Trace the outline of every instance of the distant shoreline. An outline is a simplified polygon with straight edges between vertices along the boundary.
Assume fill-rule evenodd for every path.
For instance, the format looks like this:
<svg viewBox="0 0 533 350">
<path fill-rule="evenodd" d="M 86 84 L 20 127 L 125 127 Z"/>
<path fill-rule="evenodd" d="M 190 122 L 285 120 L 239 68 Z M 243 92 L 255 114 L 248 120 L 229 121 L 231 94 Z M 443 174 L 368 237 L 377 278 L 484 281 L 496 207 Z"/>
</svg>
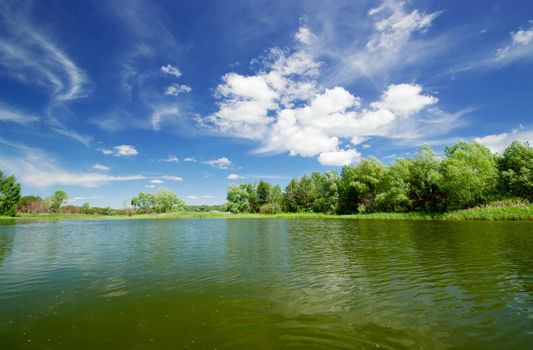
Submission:
<svg viewBox="0 0 533 350">
<path fill-rule="evenodd" d="M 189 211 L 155 214 L 136 214 L 131 216 L 121 215 L 110 216 L 102 215 L 78 214 L 19 214 L 15 217 L 10 217 L 0 216 L 1 220 L 99 220 L 127 219 L 131 220 L 140 219 L 184 219 L 207 218 L 244 219 L 259 218 L 270 219 L 275 218 L 298 219 L 358 219 L 405 220 L 431 220 L 450 221 L 483 220 L 533 221 L 533 204 L 526 205 L 511 205 L 507 206 L 474 208 L 440 213 L 416 212 L 402 212 L 398 213 L 388 212 L 382 212 L 362 214 L 340 215 L 317 213 L 289 213 L 267 214 L 234 214 L 227 212 L 193 212 Z"/>
</svg>

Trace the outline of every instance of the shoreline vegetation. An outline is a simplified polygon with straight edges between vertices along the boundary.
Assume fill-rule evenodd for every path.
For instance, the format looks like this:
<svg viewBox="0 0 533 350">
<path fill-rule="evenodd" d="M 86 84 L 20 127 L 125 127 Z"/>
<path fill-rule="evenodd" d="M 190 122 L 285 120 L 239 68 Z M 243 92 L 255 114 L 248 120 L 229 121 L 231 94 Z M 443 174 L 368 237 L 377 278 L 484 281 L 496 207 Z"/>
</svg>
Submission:
<svg viewBox="0 0 533 350">
<path fill-rule="evenodd" d="M 527 143 L 513 141 L 501 155 L 492 153 L 488 148 L 476 142 L 457 141 L 454 145 L 445 147 L 443 155 L 438 155 L 426 144 L 411 158 L 399 158 L 389 165 L 384 164 L 374 157 L 363 159 L 356 165 L 345 165 L 340 173 L 329 171 L 322 173 L 317 171 L 293 179 L 284 187 L 261 180 L 254 183 L 231 183 L 228 187 L 225 204 L 189 206 L 170 189 L 161 187 L 153 192 L 141 192 L 130 200 L 124 201 L 122 209 L 91 207 L 88 201 L 80 206 L 72 205 L 66 192 L 57 188 L 50 197 L 43 198 L 33 195 L 21 196 L 21 185 L 17 183 L 14 176 L 4 176 L 0 170 L 0 215 L 29 219 L 99 219 L 127 218 L 138 219 L 219 218 L 339 218 L 417 220 L 533 220 L 533 148 Z"/>
<path fill-rule="evenodd" d="M 278 213 L 272 214 L 250 213 L 236 213 L 216 211 L 207 212 L 197 211 L 185 211 L 165 213 L 158 213 L 123 215 L 74 214 L 54 213 L 25 214 L 20 212 L 16 217 L 6 216 L 0 216 L 0 220 L 11 220 L 15 221 L 26 220 L 125 220 L 148 219 L 200 219 L 204 218 L 223 219 L 252 219 L 256 218 L 269 219 L 353 219 L 370 220 L 374 219 L 385 220 L 425 220 L 448 221 L 465 221 L 469 220 L 504 221 L 533 221 L 533 204 L 517 203 L 506 204 L 501 202 L 481 207 L 443 212 L 384 212 L 349 214 L 301 213 Z"/>
</svg>

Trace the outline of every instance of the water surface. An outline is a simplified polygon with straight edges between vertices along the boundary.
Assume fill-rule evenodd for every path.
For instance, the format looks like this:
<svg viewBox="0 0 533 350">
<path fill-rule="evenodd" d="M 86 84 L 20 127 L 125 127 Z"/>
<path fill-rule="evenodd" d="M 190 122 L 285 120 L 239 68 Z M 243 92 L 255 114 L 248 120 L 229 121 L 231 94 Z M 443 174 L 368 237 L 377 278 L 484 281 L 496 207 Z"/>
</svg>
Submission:
<svg viewBox="0 0 533 350">
<path fill-rule="evenodd" d="M 0 349 L 145 349 L 149 348 L 232 349 L 516 349 L 533 348 L 533 225 L 527 222 L 441 222 L 315 219 L 308 220 L 260 219 L 194 219 L 188 220 L 62 221 L 32 222 L 0 225 Z"/>
</svg>

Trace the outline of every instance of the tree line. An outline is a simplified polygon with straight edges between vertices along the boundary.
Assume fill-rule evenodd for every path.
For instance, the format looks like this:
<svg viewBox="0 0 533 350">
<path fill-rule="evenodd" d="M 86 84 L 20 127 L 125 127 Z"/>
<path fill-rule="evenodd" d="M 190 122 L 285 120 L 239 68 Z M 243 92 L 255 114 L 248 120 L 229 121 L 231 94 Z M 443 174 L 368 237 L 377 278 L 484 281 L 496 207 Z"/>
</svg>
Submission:
<svg viewBox="0 0 533 350">
<path fill-rule="evenodd" d="M 283 191 L 278 185 L 274 186 L 264 181 L 248 184 L 230 185 L 227 194 L 227 210 L 237 213 L 309 212 L 346 214 L 381 211 L 387 212 L 428 211 L 437 212 L 474 207 L 501 199 L 516 198 L 533 201 L 533 150 L 528 144 L 517 141 L 512 142 L 501 155 L 495 155 L 486 147 L 476 142 L 469 143 L 461 141 L 445 148 L 444 156 L 440 157 L 428 146 L 423 146 L 412 159 L 399 158 L 391 166 L 385 166 L 375 158 L 364 159 L 357 166 L 344 166 L 340 174 L 330 171 L 324 173 L 316 172 L 290 181 Z"/>
</svg>

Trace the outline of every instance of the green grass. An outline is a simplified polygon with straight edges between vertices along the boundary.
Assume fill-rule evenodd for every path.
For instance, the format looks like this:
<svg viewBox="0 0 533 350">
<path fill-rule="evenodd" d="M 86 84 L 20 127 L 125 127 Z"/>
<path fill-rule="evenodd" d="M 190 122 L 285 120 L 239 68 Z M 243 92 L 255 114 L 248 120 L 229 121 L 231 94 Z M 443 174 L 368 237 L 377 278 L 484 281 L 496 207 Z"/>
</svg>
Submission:
<svg viewBox="0 0 533 350">
<path fill-rule="evenodd" d="M 97 220 L 156 219 L 181 219 L 204 218 L 228 218 L 232 219 L 253 218 L 268 218 L 307 219 L 375 219 L 406 220 L 522 220 L 533 220 L 533 204 L 504 204 L 498 203 L 482 207 L 439 213 L 416 212 L 396 213 L 375 213 L 344 215 L 332 215 L 317 213 L 290 213 L 268 214 L 233 214 L 225 212 L 179 212 L 159 214 L 142 214 L 130 216 L 112 216 L 96 215 L 74 214 L 19 214 L 14 218 L 0 216 L 1 220 L 32 220 L 36 219 L 55 220 Z"/>
</svg>

